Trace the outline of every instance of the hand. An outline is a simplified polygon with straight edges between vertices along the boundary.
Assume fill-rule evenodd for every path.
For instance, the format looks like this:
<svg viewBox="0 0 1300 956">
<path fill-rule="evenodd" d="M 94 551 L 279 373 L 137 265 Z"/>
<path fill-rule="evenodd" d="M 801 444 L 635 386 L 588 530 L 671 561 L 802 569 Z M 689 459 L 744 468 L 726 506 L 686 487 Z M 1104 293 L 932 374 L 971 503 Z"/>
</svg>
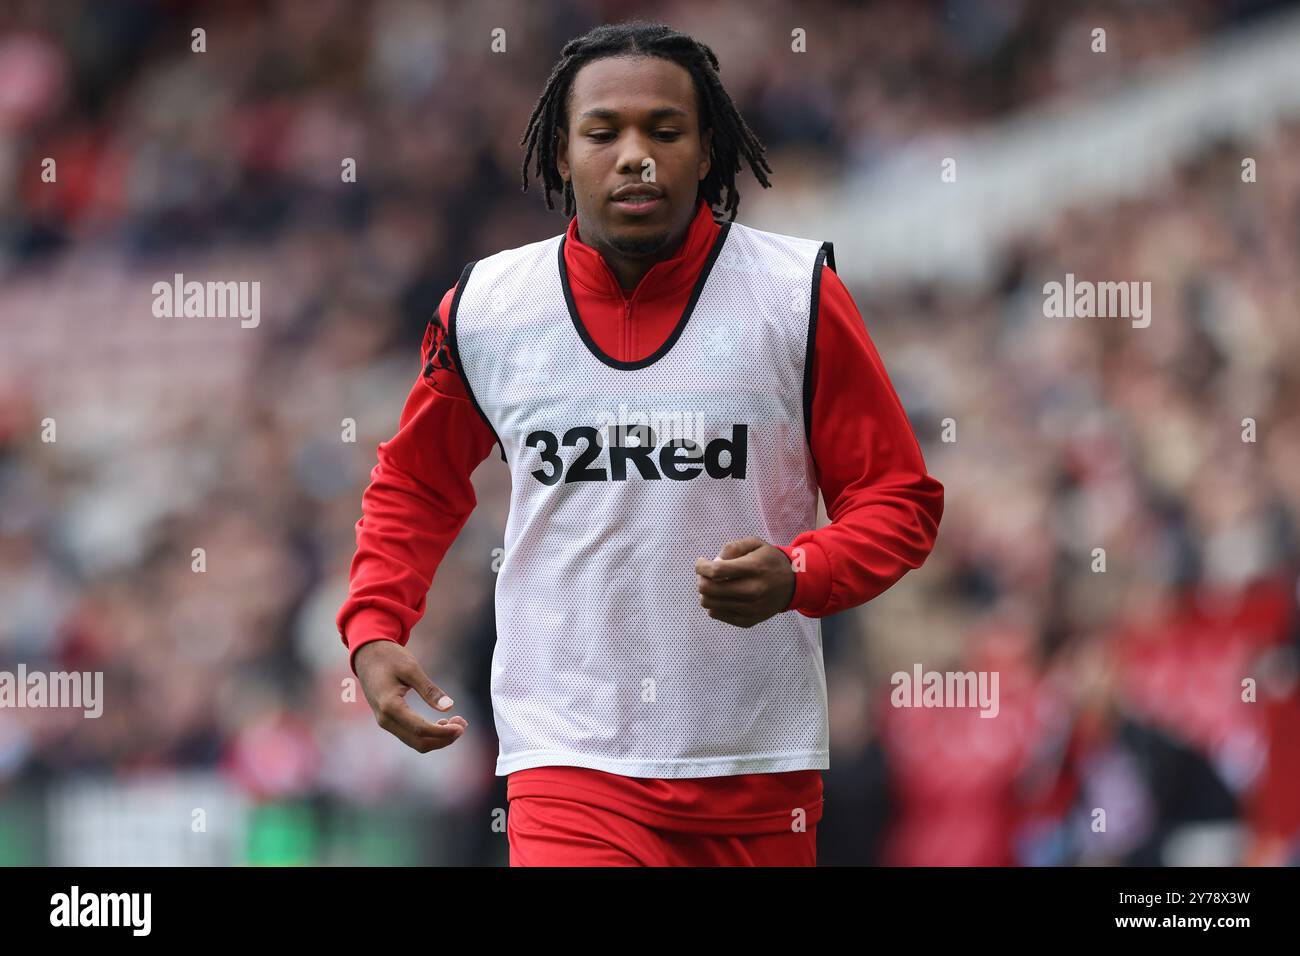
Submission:
<svg viewBox="0 0 1300 956">
<path fill-rule="evenodd" d="M 412 689 L 437 710 L 448 711 L 454 703 L 424 672 L 408 649 L 391 640 L 374 640 L 362 646 L 355 654 L 354 661 L 356 672 L 364 693 L 380 727 L 392 734 L 408 746 L 422 753 L 445 747 L 458 740 L 468 726 L 464 718 L 456 716 L 431 723 L 414 712 L 405 701 L 406 692 Z"/>
<path fill-rule="evenodd" d="M 787 609 L 795 589 L 795 573 L 786 554 L 778 548 L 756 537 L 748 537 L 726 543 L 713 561 L 698 557 L 695 566 L 701 606 L 707 609 L 710 617 L 743 628 L 749 628 Z"/>
</svg>

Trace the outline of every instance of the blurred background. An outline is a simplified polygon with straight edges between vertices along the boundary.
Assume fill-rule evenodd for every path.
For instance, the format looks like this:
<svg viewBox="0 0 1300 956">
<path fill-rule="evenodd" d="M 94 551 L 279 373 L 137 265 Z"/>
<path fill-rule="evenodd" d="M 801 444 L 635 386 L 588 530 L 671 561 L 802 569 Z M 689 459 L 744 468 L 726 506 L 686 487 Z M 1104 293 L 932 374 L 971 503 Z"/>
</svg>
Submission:
<svg viewBox="0 0 1300 956">
<path fill-rule="evenodd" d="M 418 374 L 425 325 L 466 261 L 562 232 L 564 217 L 519 188 L 520 135 L 563 42 L 603 21 L 658 18 L 714 47 L 731 97 L 771 152 L 773 190 L 742 174 L 739 222 L 835 242 L 837 261 L 947 496 L 938 542 L 926 565 L 869 605 L 823 621 L 832 721 L 821 864 L 1163 865 L 1300 863 L 1300 692 L 1297 681 L 1300 467 L 1300 8 L 1276 2 L 944 0 L 869 2 L 264 2 L 6 0 L 0 7 L 0 669 L 103 671 L 104 713 L 0 708 L 0 864 L 505 864 L 508 849 L 492 813 L 506 805 L 488 698 L 494 549 L 502 545 L 510 478 L 496 454 L 474 476 L 480 505 L 440 568 L 410 645 L 472 725 L 457 746 L 422 757 L 379 729 L 364 701 L 341 693 L 349 665 L 332 620 L 345 595 L 362 488 Z M 1000 715 L 890 707 L 890 674 L 929 668 L 1000 673 Z M 262 282 L 261 321 L 155 318 L 151 287 L 174 275 Z M 1152 282 L 1152 321 L 1044 318 L 1043 284 L 1078 279 Z M 341 181 L 342 159 L 356 159 L 356 182 Z M 793 29 L 806 30 L 806 53 L 791 52 Z M 1094 807 L 1108 808 L 1106 832 L 1094 832 Z M 57 160 L 57 181 L 42 180 L 43 158 Z"/>
</svg>

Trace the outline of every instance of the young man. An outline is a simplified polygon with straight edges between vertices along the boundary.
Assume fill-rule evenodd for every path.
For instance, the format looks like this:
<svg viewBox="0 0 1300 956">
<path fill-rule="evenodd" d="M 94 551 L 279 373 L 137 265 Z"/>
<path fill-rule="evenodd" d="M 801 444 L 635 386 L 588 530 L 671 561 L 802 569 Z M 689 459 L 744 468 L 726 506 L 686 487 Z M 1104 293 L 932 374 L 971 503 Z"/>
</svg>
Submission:
<svg viewBox="0 0 1300 956">
<path fill-rule="evenodd" d="M 524 189 L 533 158 L 546 198 L 564 193 L 567 232 L 468 264 L 424 336 L 422 369 L 392 440 L 381 444 L 359 522 L 349 597 L 337 616 L 339 630 L 379 725 L 421 752 L 448 746 L 468 730 L 460 716 L 425 722 L 403 702 L 409 689 L 445 713 L 453 704 L 404 647 L 442 557 L 476 505 L 471 474 L 498 443 L 512 475 L 511 506 L 496 590 L 497 638 L 490 679 L 501 775 L 508 775 L 511 865 L 812 865 L 828 754 L 827 706 L 819 618 L 861 604 L 887 589 L 931 551 L 942 512 L 944 488 L 926 472 L 919 446 L 854 304 L 835 272 L 831 244 L 754 230 L 734 222 L 741 157 L 767 187 L 765 154 L 718 80 L 711 49 L 662 25 L 638 22 L 598 28 L 566 45 L 525 131 Z M 832 522 L 813 531 L 819 486 Z M 729 221 L 714 221 L 715 205 L 732 213 Z"/>
</svg>

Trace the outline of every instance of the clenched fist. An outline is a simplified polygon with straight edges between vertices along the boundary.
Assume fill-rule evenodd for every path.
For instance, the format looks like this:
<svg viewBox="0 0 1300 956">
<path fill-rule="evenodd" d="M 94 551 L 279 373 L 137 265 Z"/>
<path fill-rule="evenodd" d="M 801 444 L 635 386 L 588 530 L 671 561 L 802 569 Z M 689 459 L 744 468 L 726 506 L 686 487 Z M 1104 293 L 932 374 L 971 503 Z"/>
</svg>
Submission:
<svg viewBox="0 0 1300 956">
<path fill-rule="evenodd" d="M 701 604 L 712 618 L 744 628 L 749 628 L 787 609 L 795 589 L 795 573 L 788 557 L 779 548 L 756 537 L 749 537 L 726 543 L 714 561 L 697 558 L 695 567 Z"/>
</svg>

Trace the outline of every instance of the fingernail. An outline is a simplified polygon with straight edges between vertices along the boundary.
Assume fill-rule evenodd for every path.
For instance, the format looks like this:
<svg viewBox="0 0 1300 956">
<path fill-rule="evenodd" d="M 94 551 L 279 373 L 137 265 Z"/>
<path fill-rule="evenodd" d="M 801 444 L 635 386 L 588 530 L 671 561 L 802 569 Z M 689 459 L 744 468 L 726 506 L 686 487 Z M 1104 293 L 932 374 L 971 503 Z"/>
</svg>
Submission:
<svg viewBox="0 0 1300 956">
<path fill-rule="evenodd" d="M 438 701 L 436 705 L 439 709 L 446 709 L 452 706 L 454 702 L 449 696 L 443 695 Z"/>
</svg>

